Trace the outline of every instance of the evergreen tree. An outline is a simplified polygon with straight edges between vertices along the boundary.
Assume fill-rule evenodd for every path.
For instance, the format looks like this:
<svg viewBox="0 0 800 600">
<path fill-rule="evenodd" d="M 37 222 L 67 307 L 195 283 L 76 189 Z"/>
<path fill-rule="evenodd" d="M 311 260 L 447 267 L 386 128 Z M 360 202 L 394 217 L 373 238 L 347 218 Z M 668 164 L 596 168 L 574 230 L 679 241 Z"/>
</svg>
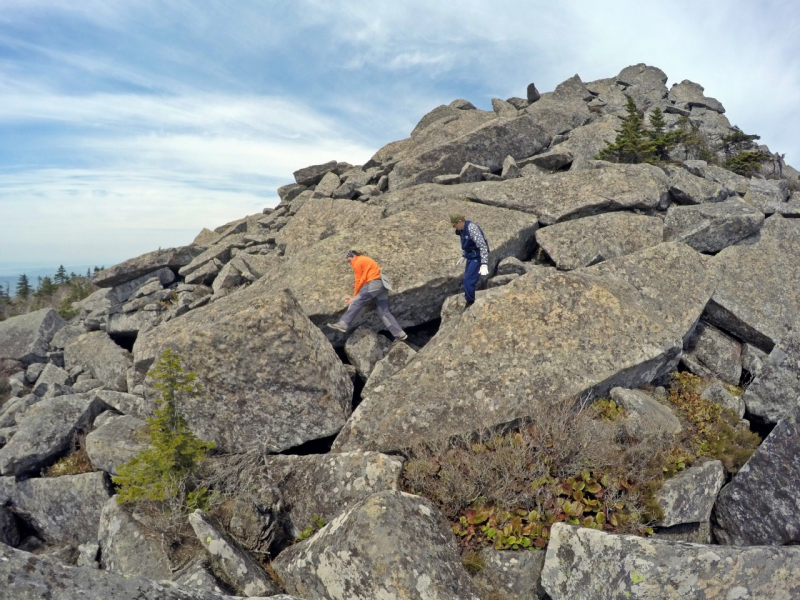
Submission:
<svg viewBox="0 0 800 600">
<path fill-rule="evenodd" d="M 184 370 L 181 359 L 168 348 L 149 374 L 156 380 L 155 386 L 161 393 L 154 416 L 147 420 L 150 432 L 150 445 L 131 460 L 120 467 L 114 481 L 119 487 L 119 503 L 137 502 L 146 500 L 165 502 L 186 494 L 181 500 L 184 507 L 190 509 L 202 507 L 208 498 L 207 489 L 193 486 L 193 477 L 199 464 L 216 444 L 199 440 L 189 429 L 185 419 L 178 410 L 178 403 L 181 398 L 194 397 L 202 393 L 202 386 L 198 383 L 196 374 Z"/>
<path fill-rule="evenodd" d="M 60 265 L 54 277 L 55 283 L 60 285 L 62 284 L 66 284 L 69 280 L 67 273 L 63 265 Z"/>
<path fill-rule="evenodd" d="M 24 299 L 28 299 L 32 291 L 27 276 L 23 273 L 19 278 L 16 287 L 16 293 L 17 297 Z"/>
<path fill-rule="evenodd" d="M 597 156 L 600 160 L 609 160 L 613 162 L 630 163 L 651 162 L 654 158 L 653 149 L 644 129 L 642 118 L 638 111 L 632 98 L 628 96 L 626 108 L 627 116 L 623 119 L 620 131 L 617 135 L 614 142 L 602 150 Z"/>
<path fill-rule="evenodd" d="M 753 134 L 746 134 L 738 127 L 734 126 L 731 133 L 722 136 L 723 149 L 727 157 L 724 167 L 740 175 L 749 177 L 758 172 L 762 163 L 772 158 L 757 150 L 758 146 L 755 142 L 760 136 Z"/>
<path fill-rule="evenodd" d="M 84 276 L 88 279 L 90 279 L 92 276 L 91 271 L 88 267 L 87 269 L 86 276 Z"/>
<path fill-rule="evenodd" d="M 39 277 L 39 284 L 38 288 L 34 294 L 35 297 L 39 299 L 46 299 L 52 297 L 58 289 L 58 287 L 49 276 Z"/>
</svg>

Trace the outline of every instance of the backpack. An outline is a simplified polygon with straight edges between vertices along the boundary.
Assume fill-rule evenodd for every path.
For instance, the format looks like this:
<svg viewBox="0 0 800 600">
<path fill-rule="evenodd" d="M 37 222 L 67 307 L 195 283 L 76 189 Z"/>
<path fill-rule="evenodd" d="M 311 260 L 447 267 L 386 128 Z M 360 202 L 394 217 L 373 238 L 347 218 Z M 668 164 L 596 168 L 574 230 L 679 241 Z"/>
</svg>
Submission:
<svg viewBox="0 0 800 600">
<path fill-rule="evenodd" d="M 388 291 L 393 291 L 393 288 L 390 281 L 385 276 L 382 271 L 381 273 L 380 280 L 381 281 L 384 288 Z"/>
</svg>

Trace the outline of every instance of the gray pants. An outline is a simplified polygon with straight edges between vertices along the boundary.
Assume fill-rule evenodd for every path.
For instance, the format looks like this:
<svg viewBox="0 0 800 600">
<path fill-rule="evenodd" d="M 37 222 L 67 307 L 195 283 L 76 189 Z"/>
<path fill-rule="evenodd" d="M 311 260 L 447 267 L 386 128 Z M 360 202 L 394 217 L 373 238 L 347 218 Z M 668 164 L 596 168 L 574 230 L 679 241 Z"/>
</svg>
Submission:
<svg viewBox="0 0 800 600">
<path fill-rule="evenodd" d="M 378 315 L 394 337 L 402 336 L 403 331 L 389 309 L 388 296 L 388 292 L 383 286 L 382 282 L 378 279 L 369 282 L 364 285 L 356 296 L 351 302 L 347 310 L 337 323 L 348 329 L 364 308 L 373 300 L 376 302 Z"/>
</svg>

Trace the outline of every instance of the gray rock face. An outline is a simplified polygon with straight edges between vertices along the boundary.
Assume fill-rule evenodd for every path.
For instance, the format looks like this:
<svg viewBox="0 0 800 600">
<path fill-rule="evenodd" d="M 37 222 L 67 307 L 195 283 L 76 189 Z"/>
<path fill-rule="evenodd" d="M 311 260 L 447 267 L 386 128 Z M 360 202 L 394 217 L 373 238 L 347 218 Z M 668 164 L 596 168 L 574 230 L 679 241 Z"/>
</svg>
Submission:
<svg viewBox="0 0 800 600">
<path fill-rule="evenodd" d="M 206 549 L 211 558 L 222 570 L 238 591 L 249 597 L 270 595 L 280 593 L 279 589 L 257 562 L 244 551 L 223 532 L 219 531 L 205 516 L 200 510 L 189 515 L 189 522 L 198 538 Z"/>
<path fill-rule="evenodd" d="M 341 184 L 341 180 L 337 174 L 332 172 L 327 172 L 314 189 L 314 197 L 331 197 L 332 195 Z"/>
<path fill-rule="evenodd" d="M 127 388 L 126 372 L 132 365 L 132 357 L 130 353 L 113 342 L 111 338 L 104 332 L 90 332 L 82 336 L 67 346 L 64 351 L 65 365 L 68 370 L 76 366 L 81 366 L 89 369 L 95 378 L 101 381 L 110 390 L 126 392 Z"/>
<path fill-rule="evenodd" d="M 524 177 L 499 183 L 479 183 L 468 189 L 466 195 L 471 201 L 537 214 L 541 223 L 548 225 L 562 221 L 615 210 L 634 209 L 654 210 L 667 196 L 668 181 L 665 174 L 659 169 L 650 165 L 615 165 L 600 169 L 561 173 L 533 178 Z"/>
<path fill-rule="evenodd" d="M 279 247 L 283 247 L 286 256 L 292 256 L 299 251 L 339 232 L 355 229 L 378 222 L 383 216 L 384 212 L 383 208 L 345 200 L 331 200 L 314 198 L 307 201 L 287 225 L 276 235 L 276 241 Z"/>
<path fill-rule="evenodd" d="M 691 467 L 671 478 L 666 481 L 657 493 L 656 498 L 664 513 L 664 517 L 657 525 L 668 527 L 681 524 L 705 522 L 709 520 L 714 503 L 725 480 L 725 472 L 721 461 L 710 461 L 698 466 Z"/>
<path fill-rule="evenodd" d="M 25 379 L 27 383 L 32 385 L 35 384 L 41 374 L 47 365 L 40 363 L 36 363 L 29 365 L 25 371 Z"/>
<path fill-rule="evenodd" d="M 493 98 L 491 101 L 493 110 L 499 117 L 513 118 L 513 117 L 517 116 L 517 108 L 511 104 L 501 99 L 497 98 Z"/>
<path fill-rule="evenodd" d="M 530 253 L 537 224 L 535 217 L 501 209 L 453 201 L 426 203 L 431 189 L 452 190 L 463 186 L 444 187 L 431 185 L 422 190 L 415 188 L 387 194 L 400 202 L 408 200 L 407 195 L 422 203 L 372 224 L 340 232 L 288 258 L 272 277 L 259 280 L 242 293 L 269 296 L 287 287 L 296 295 L 305 313 L 316 323 L 321 324 L 337 320 L 345 308 L 342 300 L 352 295 L 353 271 L 343 258 L 349 249 L 355 248 L 377 261 L 383 272 L 392 282 L 394 291 L 390 297 L 391 311 L 402 327 L 424 323 L 438 317 L 441 304 L 445 298 L 462 288 L 463 266 L 455 266 L 461 254 L 459 241 L 447 219 L 450 213 L 460 211 L 481 226 L 491 243 L 489 266 L 490 272 L 499 260 L 508 256 L 526 257 Z M 380 330 L 384 327 L 371 307 L 364 312 L 354 324 Z M 344 344 L 344 336 L 332 336 L 337 345 Z"/>
<path fill-rule="evenodd" d="M 223 593 L 218 581 L 206 564 L 205 556 L 194 560 L 185 567 L 174 577 L 174 581 L 178 584 L 185 587 L 219 593 Z M 276 598 L 275 595 L 270 598 Z"/>
<path fill-rule="evenodd" d="M 54 309 L 42 309 L 30 313 L 10 318 L 0 323 L 0 359 L 11 359 L 21 361 L 25 367 L 35 362 L 46 362 L 50 342 L 54 336 L 66 323 Z"/>
<path fill-rule="evenodd" d="M 277 192 L 282 202 L 289 203 L 301 193 L 308 189 L 305 185 L 295 184 L 287 184 L 289 185 L 282 186 L 277 189 Z M 196 239 L 194 243 L 199 243 Z"/>
<path fill-rule="evenodd" d="M 749 179 L 723 168 L 708 164 L 704 161 L 700 160 L 687 160 L 682 163 L 682 168 L 695 175 L 717 183 L 724 187 L 734 191 L 740 195 L 745 195 L 749 187 Z"/>
<path fill-rule="evenodd" d="M 45 541 L 53 543 L 67 543 L 73 545 L 96 541 L 97 527 L 103 507 L 110 496 L 106 476 L 102 471 L 77 475 L 48 478 L 33 478 L 22 481 L 15 481 L 14 477 L 0 477 L 0 504 L 11 503 L 24 518 L 28 520 Z"/>
<path fill-rule="evenodd" d="M 590 163 L 600 151 L 615 140 L 621 121 L 616 115 L 604 115 L 596 120 L 573 130 L 569 132 L 567 140 L 554 146 L 548 153 L 569 154 L 572 163 L 570 170 L 574 171 L 592 168 Z"/>
<path fill-rule="evenodd" d="M 512 551 L 498 551 L 491 548 L 486 548 L 480 553 L 486 565 L 473 579 L 483 597 L 489 597 L 493 594 L 502 594 L 502 598 L 509 600 L 536 600 L 546 598 L 546 594 L 541 586 L 540 579 L 541 572 L 544 565 L 545 551 L 522 552 Z"/>
<path fill-rule="evenodd" d="M 235 597 L 182 587 L 170 582 L 156 582 L 136 577 L 128 578 L 89 568 L 67 566 L 57 560 L 37 556 L 0 544 L 0 585 L 7 595 L 15 600 L 39 600 L 43 598 L 63 599 L 82 598 L 105 598 L 117 600 L 231 600 Z"/>
<path fill-rule="evenodd" d="M 749 182 L 748 189 L 744 196 L 744 201 L 766 214 L 771 214 L 777 212 L 782 204 L 786 203 L 790 196 L 790 192 L 785 180 L 766 180 L 753 177 Z"/>
<path fill-rule="evenodd" d="M 572 153 L 565 149 L 560 149 L 560 146 L 552 150 L 527 158 L 521 160 L 517 163 L 519 167 L 524 167 L 530 165 L 534 165 L 543 170 L 550 171 L 554 171 L 573 162 L 573 157 Z"/>
<path fill-rule="evenodd" d="M 716 182 L 694 175 L 685 169 L 676 169 L 670 180 L 670 193 L 674 201 L 679 204 L 689 205 L 722 202 L 732 195 L 732 191 Z"/>
<path fill-rule="evenodd" d="M 361 449 L 394 450 L 408 446 L 419 439 L 469 432 L 476 429 L 542 413 L 552 404 L 574 403 L 579 396 L 592 390 L 602 394 L 617 385 L 639 386 L 676 362 L 681 339 L 656 314 L 651 305 L 643 303 L 633 288 L 618 279 L 608 280 L 586 273 L 558 273 L 538 278 L 531 272 L 502 287 L 491 290 L 451 325 L 444 323 L 437 334 L 405 369 L 363 394 L 363 400 L 333 444 L 339 451 Z"/>
<path fill-rule="evenodd" d="M 395 491 L 385 491 L 368 497 L 327 525 L 313 537 L 282 552 L 272 564 L 284 583 L 287 592 L 307 598 L 346 598 L 350 600 L 397 599 L 419 599 L 430 598 L 460 600 L 478 600 L 478 592 L 460 563 L 452 531 L 427 499 Z"/>
<path fill-rule="evenodd" d="M 369 391 L 376 387 L 379 383 L 390 377 L 405 367 L 418 353 L 405 343 L 398 343 L 391 346 L 387 354 L 375 364 L 364 386 L 364 392 Z"/>
<path fill-rule="evenodd" d="M 800 482 L 797 477 L 800 467 L 800 404 L 782 419 L 729 484 L 722 489 L 714 509 L 714 533 L 720 543 L 738 545 L 782 545 L 800 542 Z"/>
<path fill-rule="evenodd" d="M 459 118 L 458 107 L 444 105 L 440 105 L 422 117 L 411 133 L 411 137 L 415 137 L 422 131 L 434 123 L 446 119 L 451 121 Z"/>
<path fill-rule="evenodd" d="M 353 386 L 341 362 L 322 333 L 305 315 L 292 294 L 283 290 L 266 295 L 254 285 L 142 334 L 138 337 L 134 349 L 137 370 L 144 373 L 168 346 L 181 357 L 186 369 L 197 374 L 205 389 L 205 395 L 187 400 L 182 409 L 192 430 L 202 439 L 215 441 L 219 448 L 232 451 L 245 449 L 254 443 L 265 443 L 274 452 L 337 433 L 350 414 Z M 220 362 L 220 355 L 229 358 Z"/>
<path fill-rule="evenodd" d="M 467 134 L 399 162 L 389 176 L 389 189 L 394 190 L 432 181 L 434 176 L 458 172 L 464 164 L 469 162 L 487 167 L 491 170 L 499 170 L 505 157 L 510 155 L 517 159 L 532 155 L 545 148 L 551 139 L 531 115 L 524 115 L 516 118 L 493 120 Z"/>
<path fill-rule="evenodd" d="M 791 547 L 783 548 L 764 547 L 744 548 L 729 548 L 658 540 L 625 535 L 618 535 L 556 523 L 552 529 L 542 576 L 542 585 L 553 600 L 608 600 L 620 598 L 651 600 L 697 600 L 715 598 L 769 598 L 773 600 L 789 600 L 800 594 L 800 549 Z"/>
<path fill-rule="evenodd" d="M 64 385 L 68 383 L 70 379 L 69 373 L 49 362 L 42 371 L 35 384 L 32 391 L 36 396 L 44 396 L 47 391 L 52 388 L 54 384 L 59 384 Z"/>
<path fill-rule="evenodd" d="M 624 94 L 633 98 L 636 103 L 637 107 L 648 107 L 660 101 L 667 96 L 668 92 L 666 87 L 667 75 L 656 67 L 640 63 L 623 69 L 616 78 L 616 83 L 624 88 Z"/>
<path fill-rule="evenodd" d="M 683 524 L 665 528 L 656 528 L 652 538 L 677 542 L 686 542 L 696 544 L 712 544 L 711 525 L 709 521 L 695 523 Z"/>
<path fill-rule="evenodd" d="M 639 438 L 662 431 L 677 435 L 682 431 L 681 423 L 670 409 L 645 392 L 638 390 L 625 389 L 618 387 L 610 390 L 610 396 L 613 401 L 624 407 L 627 413 L 626 427 L 634 437 Z"/>
<path fill-rule="evenodd" d="M 167 579 L 171 577 L 170 563 L 160 544 L 157 534 L 147 532 L 139 523 L 136 518 L 117 502 L 118 497 L 114 496 L 106 502 L 101 513 L 97 537 L 100 547 L 102 568 L 113 573 L 126 576 L 143 577 L 150 579 Z"/>
<path fill-rule="evenodd" d="M 795 407 L 800 399 L 800 332 L 793 332 L 775 346 L 744 393 L 743 400 L 749 412 L 762 418 L 768 423 L 776 423 Z"/>
<path fill-rule="evenodd" d="M 101 271 L 93 277 L 92 282 L 99 287 L 113 287 L 146 275 L 165 267 L 175 271 L 191 262 L 194 257 L 201 253 L 204 249 L 199 246 L 185 246 L 181 247 L 165 249 L 147 253 Z"/>
<path fill-rule="evenodd" d="M 459 181 L 462 183 L 475 183 L 483 180 L 484 174 L 489 173 L 490 169 L 487 167 L 480 165 L 473 164 L 468 162 L 461 169 L 459 173 Z"/>
<path fill-rule="evenodd" d="M 758 231 L 764 223 L 763 213 L 741 200 L 736 199 L 728 201 L 694 206 L 674 206 L 669 209 L 664 224 L 664 241 L 681 241 L 701 252 L 715 253 L 748 237 Z"/>
<path fill-rule="evenodd" d="M 732 411 L 741 418 L 745 415 L 745 404 L 742 397 L 730 393 L 719 381 L 715 381 L 706 387 L 701 394 L 701 398 L 715 403 L 723 407 Z"/>
<path fill-rule="evenodd" d="M 16 547 L 21 541 L 20 533 L 13 513 L 8 509 L 0 505 L 0 544 L 5 544 L 9 546 Z"/>
<path fill-rule="evenodd" d="M 110 390 L 99 390 L 93 393 L 99 400 L 123 414 L 130 415 L 138 418 L 144 420 L 152 416 L 156 408 L 156 404 L 153 398 L 144 398 L 138 395 L 112 391 Z"/>
<path fill-rule="evenodd" d="M 720 281 L 707 310 L 707 317 L 710 323 L 767 352 L 771 350 L 774 344 L 786 336 L 800 311 L 800 246 L 797 242 L 800 237 L 800 222 L 775 215 L 767 219 L 761 229 L 759 238 L 750 243 L 731 246 L 721 251 L 715 258 L 720 268 Z"/>
<path fill-rule="evenodd" d="M 664 229 L 662 219 L 625 212 L 615 212 L 606 214 L 567 221 L 539 229 L 536 233 L 536 240 L 553 261 L 558 269 L 569 270 L 598 263 L 608 259 L 632 253 L 661 243 Z"/>
<path fill-rule="evenodd" d="M 383 336 L 379 335 L 372 330 L 364 327 L 358 327 L 349 337 L 344 347 L 347 356 L 351 364 L 355 366 L 360 377 L 366 381 L 369 377 L 371 372 L 377 362 L 383 358 L 389 349 L 390 343 L 388 339 Z"/>
<path fill-rule="evenodd" d="M 742 360 L 742 351 L 741 344 L 726 335 L 714 327 L 700 322 L 687 348 L 690 357 L 698 361 L 713 374 L 731 385 L 738 385 L 741 378 Z"/>
<path fill-rule="evenodd" d="M 588 90 L 577 74 L 557 85 L 553 93 L 553 97 L 560 100 L 578 100 L 588 102 L 594 98 L 593 94 Z"/>
<path fill-rule="evenodd" d="M 28 394 L 24 396 L 10 398 L 7 402 L 0 407 L 0 428 L 6 428 L 15 426 L 19 417 L 31 406 L 40 401 L 39 397 L 33 394 Z"/>
<path fill-rule="evenodd" d="M 298 185 L 309 186 L 315 185 L 321 181 L 325 174 L 335 170 L 337 166 L 337 161 L 333 160 L 323 164 L 318 165 L 314 165 L 297 170 L 293 174 Z"/>
<path fill-rule="evenodd" d="M 117 469 L 123 464 L 129 461 L 147 446 L 146 439 L 143 435 L 146 425 L 145 421 L 129 415 L 124 415 L 109 422 L 97 428 L 86 436 L 86 452 L 93 466 L 113 475 L 117 475 Z"/>
<path fill-rule="evenodd" d="M 100 413 L 102 405 L 97 399 L 79 395 L 71 395 L 48 399 L 44 399 L 30 407 L 19 420 L 19 429 L 9 443 L 0 450 L 0 473 L 4 475 L 21 475 L 40 468 L 60 454 L 68 450 L 73 435 L 78 431 L 85 428 Z"/>
<path fill-rule="evenodd" d="M 670 90 L 668 95 L 668 99 L 680 107 L 692 108 L 696 106 L 709 109 L 719 113 L 724 113 L 725 110 L 721 103 L 714 99 L 707 97 L 703 94 L 704 88 L 698 84 L 685 79 L 679 84 L 674 84 Z"/>
</svg>

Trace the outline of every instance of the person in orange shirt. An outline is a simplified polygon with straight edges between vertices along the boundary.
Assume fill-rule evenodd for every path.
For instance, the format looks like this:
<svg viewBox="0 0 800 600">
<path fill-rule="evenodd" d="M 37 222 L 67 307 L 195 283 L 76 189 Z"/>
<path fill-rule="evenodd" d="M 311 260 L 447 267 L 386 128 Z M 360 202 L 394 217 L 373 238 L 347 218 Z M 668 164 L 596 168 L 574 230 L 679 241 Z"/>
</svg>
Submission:
<svg viewBox="0 0 800 600">
<path fill-rule="evenodd" d="M 355 276 L 353 297 L 346 300 L 348 308 L 342 317 L 336 323 L 328 324 L 329 328 L 339 332 L 346 333 L 353 322 L 364 308 L 374 299 L 377 306 L 377 313 L 391 333 L 396 341 L 406 340 L 407 336 L 389 310 L 388 297 L 388 292 L 381 277 L 381 270 L 377 263 L 372 259 L 354 250 L 350 250 L 345 257 L 353 270 Z"/>
</svg>

